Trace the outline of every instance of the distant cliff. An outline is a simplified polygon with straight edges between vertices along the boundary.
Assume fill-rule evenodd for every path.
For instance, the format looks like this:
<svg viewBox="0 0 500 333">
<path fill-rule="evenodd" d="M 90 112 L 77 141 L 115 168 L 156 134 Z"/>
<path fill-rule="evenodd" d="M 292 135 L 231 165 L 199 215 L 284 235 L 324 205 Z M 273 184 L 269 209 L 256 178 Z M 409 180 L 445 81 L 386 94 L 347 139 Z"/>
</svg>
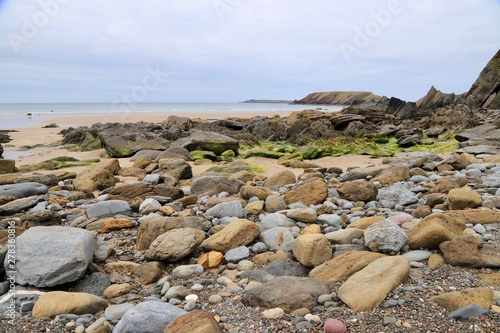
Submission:
<svg viewBox="0 0 500 333">
<path fill-rule="evenodd" d="M 277 100 L 259 99 L 249 99 L 251 100 L 246 100 L 240 103 L 268 103 L 285 104 L 289 104 L 293 102 L 289 100 Z"/>
<path fill-rule="evenodd" d="M 331 92 L 318 92 L 312 93 L 308 95 L 304 98 L 299 100 L 294 101 L 293 104 L 304 104 L 327 105 L 344 105 L 346 106 L 362 104 L 375 104 L 379 102 L 384 99 L 384 97 L 376 95 L 370 92 L 356 91 L 335 91 Z"/>
</svg>

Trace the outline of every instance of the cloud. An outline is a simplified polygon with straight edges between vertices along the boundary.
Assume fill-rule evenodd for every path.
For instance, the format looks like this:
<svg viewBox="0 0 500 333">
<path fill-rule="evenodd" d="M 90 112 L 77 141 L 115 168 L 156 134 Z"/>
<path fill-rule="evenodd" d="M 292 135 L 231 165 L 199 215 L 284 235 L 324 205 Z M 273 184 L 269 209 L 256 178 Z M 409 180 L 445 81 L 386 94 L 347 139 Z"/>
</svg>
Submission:
<svg viewBox="0 0 500 333">
<path fill-rule="evenodd" d="M 499 1 L 489 0 L 447 2 L 426 0 L 420 1 L 376 0 L 364 3 L 335 0 L 283 0 L 269 1 L 257 0 L 123 1 L 9 0 L 0 7 L 0 29 L 8 35 L 25 38 L 15 51 L 9 38 L 0 39 L 0 102 L 40 101 L 57 102 L 86 101 L 109 102 L 121 93 L 140 83 L 149 66 L 159 66 L 170 75 L 157 89 L 148 95 L 148 101 L 237 101 L 250 98 L 300 98 L 311 91 L 344 90 L 370 90 L 376 93 L 412 100 L 418 99 L 433 85 L 444 91 L 462 92 L 468 89 L 486 63 L 498 49 L 500 6 Z M 349 45 L 356 48 L 348 60 L 342 45 Z M 26 25 L 34 24 L 37 32 L 26 38 Z M 369 35 L 365 44 L 355 43 L 360 33 Z M 394 4 L 399 10 L 390 13 Z M 43 22 L 44 14 L 49 18 Z"/>
</svg>

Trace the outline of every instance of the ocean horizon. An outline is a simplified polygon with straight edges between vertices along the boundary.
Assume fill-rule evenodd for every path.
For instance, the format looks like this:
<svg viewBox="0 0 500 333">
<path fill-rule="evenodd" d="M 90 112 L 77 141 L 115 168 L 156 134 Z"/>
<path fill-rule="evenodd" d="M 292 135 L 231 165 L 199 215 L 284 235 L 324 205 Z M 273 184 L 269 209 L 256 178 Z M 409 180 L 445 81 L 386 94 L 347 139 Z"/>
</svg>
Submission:
<svg viewBox="0 0 500 333">
<path fill-rule="evenodd" d="M 61 117 L 103 115 L 116 115 L 150 113 L 160 113 L 165 112 L 166 116 L 174 114 L 180 116 L 189 116 L 190 112 L 198 114 L 206 114 L 208 118 L 212 114 L 224 112 L 231 116 L 238 116 L 245 117 L 245 114 L 249 114 L 258 112 L 269 113 L 268 116 L 272 116 L 281 112 L 301 111 L 308 109 L 318 109 L 332 112 L 341 110 L 344 106 L 328 105 L 297 105 L 282 103 L 229 103 L 231 102 L 217 103 L 212 102 L 204 103 L 200 102 L 192 103 L 156 102 L 158 103 L 115 104 L 109 103 L 0 103 L 0 130 L 5 130 L 25 127 L 40 122 Z"/>
</svg>

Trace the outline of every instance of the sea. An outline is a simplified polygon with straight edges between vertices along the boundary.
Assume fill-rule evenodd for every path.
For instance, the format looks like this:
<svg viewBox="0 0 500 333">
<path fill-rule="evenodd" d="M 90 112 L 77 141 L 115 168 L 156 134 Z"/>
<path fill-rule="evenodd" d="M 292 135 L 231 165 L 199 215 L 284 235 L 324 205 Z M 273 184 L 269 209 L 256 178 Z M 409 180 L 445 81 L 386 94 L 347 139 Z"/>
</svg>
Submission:
<svg viewBox="0 0 500 333">
<path fill-rule="evenodd" d="M 146 103 L 124 104 L 119 105 L 107 103 L 0 103 L 0 130 L 16 129 L 62 117 L 100 115 L 109 119 L 116 115 L 117 117 L 129 114 L 165 113 L 166 117 L 170 115 L 184 116 L 188 117 L 192 114 L 204 114 L 208 119 L 212 115 L 224 113 L 230 116 L 245 117 L 245 114 L 254 114 L 258 112 L 268 116 L 287 114 L 292 111 L 300 111 L 308 109 L 317 109 L 323 111 L 332 112 L 341 110 L 344 106 L 300 105 L 273 103 Z"/>
</svg>

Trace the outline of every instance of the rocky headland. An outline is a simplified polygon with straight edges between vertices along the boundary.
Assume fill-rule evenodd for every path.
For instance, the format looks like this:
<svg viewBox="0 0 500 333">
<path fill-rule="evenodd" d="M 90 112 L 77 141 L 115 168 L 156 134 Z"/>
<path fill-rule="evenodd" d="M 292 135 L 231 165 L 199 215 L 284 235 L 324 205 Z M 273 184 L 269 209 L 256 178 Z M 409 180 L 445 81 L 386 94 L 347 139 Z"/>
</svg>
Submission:
<svg viewBox="0 0 500 333">
<path fill-rule="evenodd" d="M 496 54 L 467 94 L 445 94 L 433 88 L 419 102 L 411 103 L 392 98 L 352 105 L 337 113 L 308 110 L 281 117 L 230 118 L 213 121 L 171 116 L 162 123 L 107 123 L 62 130 L 62 146 L 80 151 L 103 149 L 107 157 L 76 172 L 62 168 L 78 161 L 62 158 L 0 175 L 0 258 L 2 262 L 0 285 L 1 332 L 231 332 L 497 332 L 500 313 L 500 132 L 497 127 L 500 53 Z M 338 143 L 364 145 L 360 153 L 386 157 L 378 164 L 362 167 L 317 166 L 316 158 L 346 153 Z M 284 170 L 262 174 L 259 166 L 246 162 L 252 156 L 273 158 Z M 445 154 L 431 153 L 429 148 L 451 143 L 453 148 Z M 202 173 L 192 172 L 198 165 L 207 165 Z"/>
</svg>

